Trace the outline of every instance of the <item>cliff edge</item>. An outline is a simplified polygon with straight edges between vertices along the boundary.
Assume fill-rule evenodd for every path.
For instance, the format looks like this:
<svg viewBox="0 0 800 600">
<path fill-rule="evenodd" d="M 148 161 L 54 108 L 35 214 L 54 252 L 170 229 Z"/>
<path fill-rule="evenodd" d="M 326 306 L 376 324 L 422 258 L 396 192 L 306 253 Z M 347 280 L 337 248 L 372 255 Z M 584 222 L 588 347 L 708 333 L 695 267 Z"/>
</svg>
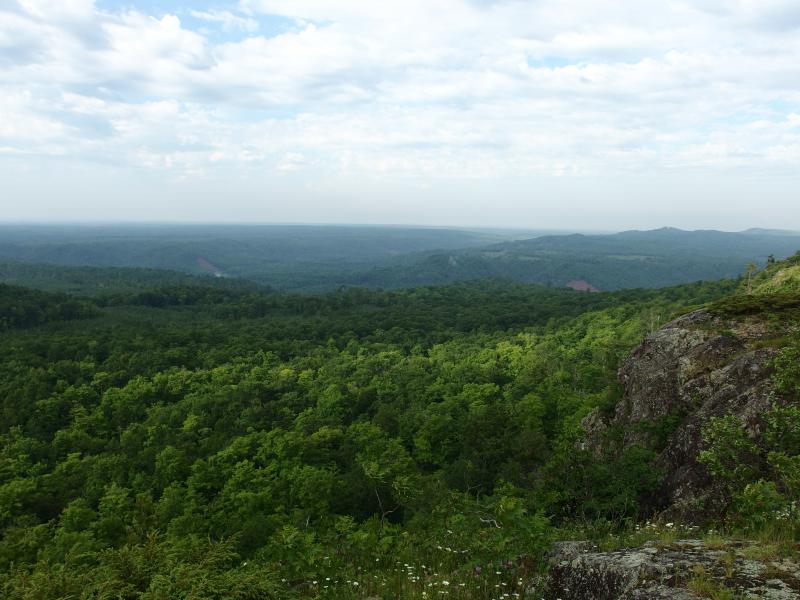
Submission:
<svg viewBox="0 0 800 600">
<path fill-rule="evenodd" d="M 624 396 L 610 416 L 595 410 L 581 422 L 586 433 L 585 447 L 598 453 L 608 449 L 611 431 L 619 432 L 622 450 L 637 443 L 658 452 L 654 464 L 663 474 L 662 486 L 643 502 L 650 512 L 665 511 L 665 518 L 701 521 L 715 514 L 725 500 L 722 491 L 697 460 L 703 446 L 702 429 L 711 417 L 735 415 L 751 437 L 758 438 L 762 426 L 761 415 L 779 401 L 771 378 L 772 362 L 778 351 L 778 343 L 793 325 L 764 318 L 763 314 L 730 316 L 703 309 L 680 317 L 648 336 L 623 362 L 619 374 Z"/>
</svg>

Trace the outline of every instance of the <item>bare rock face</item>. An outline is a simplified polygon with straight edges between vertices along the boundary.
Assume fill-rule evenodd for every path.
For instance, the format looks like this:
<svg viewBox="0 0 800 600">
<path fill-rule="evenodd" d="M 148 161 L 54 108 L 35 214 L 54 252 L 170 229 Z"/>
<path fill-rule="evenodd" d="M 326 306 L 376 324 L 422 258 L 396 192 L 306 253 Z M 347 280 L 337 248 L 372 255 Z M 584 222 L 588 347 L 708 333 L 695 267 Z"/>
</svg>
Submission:
<svg viewBox="0 0 800 600">
<path fill-rule="evenodd" d="M 574 600 L 637 600 L 642 599 L 698 600 L 705 597 L 720 597 L 723 592 L 730 593 L 730 597 L 787 600 L 800 599 L 800 565 L 788 559 L 764 558 L 755 544 L 731 542 L 710 548 L 698 540 L 684 540 L 666 544 L 651 542 L 641 547 L 608 552 L 594 552 L 587 543 L 569 542 L 557 544 L 551 556 L 546 595 L 547 599 Z M 708 596 L 714 589 L 720 596 Z"/>
<path fill-rule="evenodd" d="M 584 447 L 599 453 L 607 448 L 606 434 L 612 427 L 622 430 L 622 449 L 638 444 L 654 449 L 658 454 L 655 464 L 664 474 L 663 484 L 656 494 L 644 502 L 653 510 L 666 512 L 665 517 L 699 522 L 712 515 L 722 502 L 721 493 L 697 459 L 702 446 L 701 430 L 711 417 L 734 414 L 753 437 L 757 437 L 761 426 L 760 415 L 771 407 L 774 401 L 770 364 L 777 350 L 764 342 L 776 334 L 763 322 L 753 318 L 726 322 L 702 309 L 680 317 L 647 337 L 622 364 L 619 374 L 624 393 L 612 416 L 605 416 L 595 410 L 581 422 L 586 433 Z"/>
</svg>

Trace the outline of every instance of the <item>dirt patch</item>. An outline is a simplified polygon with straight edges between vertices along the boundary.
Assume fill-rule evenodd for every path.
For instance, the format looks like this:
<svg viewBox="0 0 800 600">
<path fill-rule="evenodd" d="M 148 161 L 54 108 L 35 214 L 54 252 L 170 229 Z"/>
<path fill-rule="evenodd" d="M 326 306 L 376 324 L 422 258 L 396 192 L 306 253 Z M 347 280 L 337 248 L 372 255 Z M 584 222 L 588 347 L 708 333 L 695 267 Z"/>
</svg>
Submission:
<svg viewBox="0 0 800 600">
<path fill-rule="evenodd" d="M 584 280 L 572 280 L 567 283 L 566 286 L 567 287 L 577 291 L 587 292 L 594 293 L 600 292 L 600 290 L 586 281 Z"/>
</svg>

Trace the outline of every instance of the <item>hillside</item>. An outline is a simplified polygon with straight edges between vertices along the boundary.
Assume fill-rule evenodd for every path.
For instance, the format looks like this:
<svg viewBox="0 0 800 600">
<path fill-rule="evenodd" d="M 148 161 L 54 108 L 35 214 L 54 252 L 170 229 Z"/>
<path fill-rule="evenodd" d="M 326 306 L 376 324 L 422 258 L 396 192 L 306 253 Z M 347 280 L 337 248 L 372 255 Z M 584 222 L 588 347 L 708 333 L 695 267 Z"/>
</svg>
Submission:
<svg viewBox="0 0 800 600">
<path fill-rule="evenodd" d="M 84 319 L 96 314 L 95 308 L 92 304 L 60 294 L 51 294 L 16 286 L 0 284 L 0 334 L 6 330 L 28 328 L 52 322 Z"/>
<path fill-rule="evenodd" d="M 800 292 L 800 252 L 784 261 L 777 262 L 768 264 L 764 270 L 754 276 L 751 282 L 743 281 L 742 286 L 743 291 L 750 291 L 754 294 L 761 295 L 767 295 L 775 293 L 795 293 Z"/>
<path fill-rule="evenodd" d="M 113 294 L 130 293 L 154 287 L 169 286 L 199 286 L 232 289 L 266 289 L 262 286 L 242 279 L 225 277 L 220 278 L 209 275 L 195 275 L 177 271 L 131 267 L 73 267 L 60 265 L 32 263 L 0 259 L 0 281 L 7 284 L 38 289 L 51 292 L 59 292 L 83 296 L 104 296 Z"/>
<path fill-rule="evenodd" d="M 738 281 L 708 282 L 655 290 L 586 293 L 498 281 L 392 291 L 351 289 L 313 296 L 194 285 L 159 285 L 130 292 L 82 297 L 91 310 L 78 320 L 42 320 L 0 334 L 0 582 L 3 597 L 15 599 L 63 597 L 323 599 L 387 597 L 422 600 L 435 588 L 463 600 L 497 598 L 497 590 L 524 598 L 542 598 L 548 551 L 554 540 L 582 537 L 609 548 L 690 531 L 690 519 L 736 535 L 767 538 L 772 552 L 791 555 L 800 524 L 790 500 L 796 496 L 799 371 L 796 293 L 746 294 Z M 743 438 L 738 420 L 754 415 L 765 423 L 761 437 Z M 646 525 L 646 520 L 671 507 L 680 527 Z M 765 285 L 793 263 L 776 263 L 754 279 Z M 19 291 L 42 308 L 63 296 Z M 699 447 L 704 453 L 688 476 L 680 461 Z M 692 511 L 673 501 L 676 488 L 694 484 L 680 501 L 698 500 Z M 700 445 L 676 444 L 689 431 Z"/>
<path fill-rule="evenodd" d="M 334 288 L 343 283 L 342 273 L 361 268 L 369 268 L 395 256 L 435 249 L 460 249 L 514 238 L 522 232 L 494 231 L 467 231 L 459 229 L 358 226 L 265 225 L 74 225 L 44 226 L 0 225 L 0 259 L 75 267 L 130 267 L 171 270 L 197 275 L 210 275 L 256 279 L 261 283 L 278 288 Z"/>
<path fill-rule="evenodd" d="M 548 517 L 574 490 L 558 475 L 560 460 L 571 460 L 558 441 L 575 416 L 614 397 L 613 372 L 619 359 L 651 325 L 680 307 L 720 297 L 734 288 L 734 282 L 684 286 L 667 290 L 590 294 L 497 282 L 387 292 L 351 290 L 313 297 L 191 286 L 158 287 L 96 299 L 96 314 L 80 321 L 58 321 L 0 335 L 0 560 L 4 598 L 60 597 L 102 590 L 135 598 L 175 597 L 185 585 L 198 597 L 215 597 L 206 585 L 228 590 L 223 597 L 260 598 L 327 597 L 312 581 L 328 581 L 334 597 L 354 597 L 388 588 L 415 598 L 426 584 L 443 579 L 475 589 L 473 565 L 540 555 L 552 530 Z M 595 510 L 629 513 L 614 487 L 593 489 Z M 508 568 L 501 581 L 519 590 L 518 578 L 531 576 L 537 559 Z M 413 566 L 426 583 L 395 577 L 398 560 Z M 442 564 L 434 577 L 422 565 Z M 480 582 L 498 578 L 487 570 Z M 641 485 L 633 478 L 629 494 Z"/>
<path fill-rule="evenodd" d="M 378 286 L 405 286 L 494 277 L 510 278 L 520 281 L 562 287 L 576 279 L 602 290 L 641 287 L 661 287 L 694 281 L 736 277 L 742 274 L 749 261 L 764 266 L 769 256 L 784 258 L 793 254 L 800 246 L 800 235 L 749 230 L 745 232 L 692 231 L 664 228 L 650 231 L 631 231 L 610 235 L 585 235 L 543 236 L 534 239 L 511 241 L 480 248 L 444 253 L 429 253 L 405 264 L 375 269 L 351 280 L 356 284 Z"/>
<path fill-rule="evenodd" d="M 625 288 L 658 287 L 741 276 L 750 262 L 763 266 L 769 256 L 781 259 L 800 249 L 800 235 L 766 230 L 750 230 L 738 233 L 668 229 L 624 232 L 610 235 L 546 235 L 542 232 L 362 226 L 172 226 L 0 226 L 0 281 L 35 286 L 54 284 L 56 276 L 25 278 L 21 264 L 75 267 L 151 269 L 125 275 L 148 285 L 148 278 L 164 277 L 153 270 L 168 270 L 198 277 L 247 280 L 277 290 L 319 293 L 342 287 L 401 288 L 486 279 L 505 279 L 548 286 L 607 291 Z M 65 281 L 59 291 L 72 291 L 81 287 Z M 71 272 L 85 281 L 89 273 Z M 104 275 L 109 281 L 115 279 L 110 271 Z"/>
</svg>

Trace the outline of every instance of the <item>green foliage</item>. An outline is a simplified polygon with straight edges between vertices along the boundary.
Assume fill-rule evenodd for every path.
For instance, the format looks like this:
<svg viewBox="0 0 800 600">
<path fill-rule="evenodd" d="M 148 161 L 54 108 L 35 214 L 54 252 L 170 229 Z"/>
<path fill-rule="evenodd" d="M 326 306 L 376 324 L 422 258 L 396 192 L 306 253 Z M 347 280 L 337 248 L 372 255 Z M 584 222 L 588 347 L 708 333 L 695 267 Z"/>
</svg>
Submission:
<svg viewBox="0 0 800 600">
<path fill-rule="evenodd" d="M 775 520 L 776 515 L 786 506 L 787 500 L 777 489 L 775 483 L 770 481 L 760 480 L 746 484 L 740 492 L 736 493 L 733 500 L 732 509 L 737 519 L 746 524 L 749 529 L 758 530 Z"/>
<path fill-rule="evenodd" d="M 650 464 L 655 455 L 654 451 L 638 446 L 633 446 L 619 456 L 596 456 L 587 451 L 576 449 L 573 443 L 563 443 L 545 467 L 540 491 L 541 501 L 552 508 L 562 520 L 572 519 L 589 520 L 605 519 L 616 522 L 640 516 L 640 501 L 642 496 L 655 490 L 661 481 L 661 474 Z"/>
<path fill-rule="evenodd" d="M 173 283 L 190 284 L 188 273 L 216 280 L 243 277 L 283 289 L 330 290 L 349 283 L 354 271 L 366 270 L 400 255 L 416 256 L 418 252 L 435 249 L 459 249 L 509 239 L 510 234 L 435 228 L 371 227 L 366 226 L 238 225 L 178 225 L 174 226 L 100 225 L 91 227 L 0 225 L 0 256 L 15 260 L 0 264 L 0 280 L 60 291 L 77 292 L 88 288 L 98 294 Z M 51 266 L 36 270 L 29 263 L 45 263 Z M 53 265 L 69 267 L 64 273 Z"/>
<path fill-rule="evenodd" d="M 700 459 L 712 475 L 719 477 L 727 484 L 732 500 L 728 517 L 745 529 L 756 530 L 763 529 L 782 519 L 797 519 L 796 506 L 790 502 L 800 493 L 800 407 L 791 406 L 776 406 L 763 415 L 763 433 L 758 444 L 748 436 L 741 424 L 735 417 L 720 417 L 712 420 L 702 433 L 709 448 L 700 453 Z"/>
<path fill-rule="evenodd" d="M 486 247 L 447 252 L 427 252 L 422 256 L 400 257 L 394 264 L 382 265 L 354 276 L 348 283 L 387 287 L 426 285 L 492 277 L 500 277 L 561 287 L 574 280 L 585 281 L 602 290 L 642 287 L 659 287 L 692 281 L 739 277 L 746 263 L 755 260 L 762 264 L 769 253 L 785 257 L 795 252 L 800 244 L 800 236 L 777 236 L 755 233 L 693 232 L 666 228 L 652 231 L 630 231 L 612 235 L 572 235 L 550 236 L 504 242 Z"/>
<path fill-rule="evenodd" d="M 240 562 L 231 542 L 210 542 L 194 538 L 168 543 L 152 534 L 139 542 L 104 551 L 91 558 L 84 554 L 70 553 L 63 562 L 38 562 L 32 573 L 20 568 L 13 568 L 2 588 L 4 598 L 11 600 L 27 600 L 51 598 L 88 598 L 100 599 L 137 598 L 143 600 L 203 599 L 276 600 L 280 598 L 291 598 L 293 594 L 278 582 L 276 572 L 263 568 L 251 568 Z"/>
<path fill-rule="evenodd" d="M 750 315 L 759 315 L 768 316 L 772 314 L 784 314 L 790 317 L 800 312 L 800 295 L 791 292 L 789 293 L 777 293 L 758 295 L 735 295 L 714 302 L 708 308 L 711 313 L 724 318 L 729 318 Z"/>
<path fill-rule="evenodd" d="M 664 290 L 590 294 L 497 282 L 395 291 L 344 290 L 321 296 L 284 295 L 221 287 L 171 286 L 103 296 L 92 319 L 47 322 L 0 335 L 0 566 L 6 598 L 284 598 L 293 596 L 347 598 L 362 594 L 420 597 L 427 584 L 464 583 L 464 597 L 492 598 L 496 585 L 521 591 L 540 563 L 554 526 L 580 516 L 617 520 L 638 515 L 638 497 L 656 486 L 659 475 L 649 465 L 653 453 L 637 447 L 622 455 L 591 456 L 576 449 L 579 418 L 619 397 L 616 366 L 659 315 L 666 315 L 683 305 L 713 300 L 730 284 L 697 284 Z M 774 469 L 787 469 L 784 457 L 774 454 Z M 792 441 L 787 437 L 772 448 L 779 454 Z M 780 485 L 794 485 L 788 473 Z"/>
<path fill-rule="evenodd" d="M 701 451 L 699 459 L 711 474 L 725 480 L 734 491 L 744 486 L 748 481 L 752 481 L 761 468 L 761 461 L 760 450 L 753 440 L 749 437 L 743 425 L 737 417 L 730 415 L 712 419 L 703 431 L 703 437 L 708 446 L 706 450 Z"/>
<path fill-rule="evenodd" d="M 88 302 L 79 301 L 64 295 L 46 293 L 0 283 L 0 333 L 9 329 L 27 328 L 46 323 L 57 321 L 63 321 L 88 318 L 96 314 L 96 308 Z"/>
<path fill-rule="evenodd" d="M 796 293 L 800 292 L 800 250 L 792 256 L 782 261 L 769 260 L 766 268 L 759 273 L 752 281 L 752 292 L 755 294 L 763 294 L 784 293 L 791 292 Z"/>
<path fill-rule="evenodd" d="M 724 584 L 712 578 L 706 574 L 704 567 L 698 565 L 693 571 L 692 576 L 686 583 L 687 589 L 696 595 L 702 598 L 707 598 L 711 600 L 739 600 L 736 592 L 727 588 Z"/>
<path fill-rule="evenodd" d="M 602 290 L 644 287 L 661 287 L 696 281 L 739 277 L 748 261 L 763 264 L 768 255 L 789 256 L 800 247 L 800 236 L 752 232 L 733 233 L 663 229 L 651 231 L 630 231 L 612 235 L 545 235 L 535 232 L 470 231 L 436 228 L 325 226 L 158 226 L 35 227 L 6 225 L 0 228 L 0 256 L 17 261 L 0 263 L 0 281 L 73 293 L 88 288 L 99 294 L 136 290 L 144 286 L 193 284 L 187 273 L 218 280 L 244 278 L 276 289 L 311 292 L 329 291 L 344 286 L 399 288 L 498 278 L 562 288 L 572 280 L 583 280 Z M 50 263 L 38 272 L 29 263 Z M 70 268 L 63 273 L 54 264 Z M 112 267 L 127 267 L 123 273 Z"/>
<path fill-rule="evenodd" d="M 794 345 L 780 350 L 775 361 L 775 366 L 776 372 L 774 377 L 777 389 L 781 392 L 795 397 L 796 398 L 800 397 L 800 345 Z"/>
</svg>

